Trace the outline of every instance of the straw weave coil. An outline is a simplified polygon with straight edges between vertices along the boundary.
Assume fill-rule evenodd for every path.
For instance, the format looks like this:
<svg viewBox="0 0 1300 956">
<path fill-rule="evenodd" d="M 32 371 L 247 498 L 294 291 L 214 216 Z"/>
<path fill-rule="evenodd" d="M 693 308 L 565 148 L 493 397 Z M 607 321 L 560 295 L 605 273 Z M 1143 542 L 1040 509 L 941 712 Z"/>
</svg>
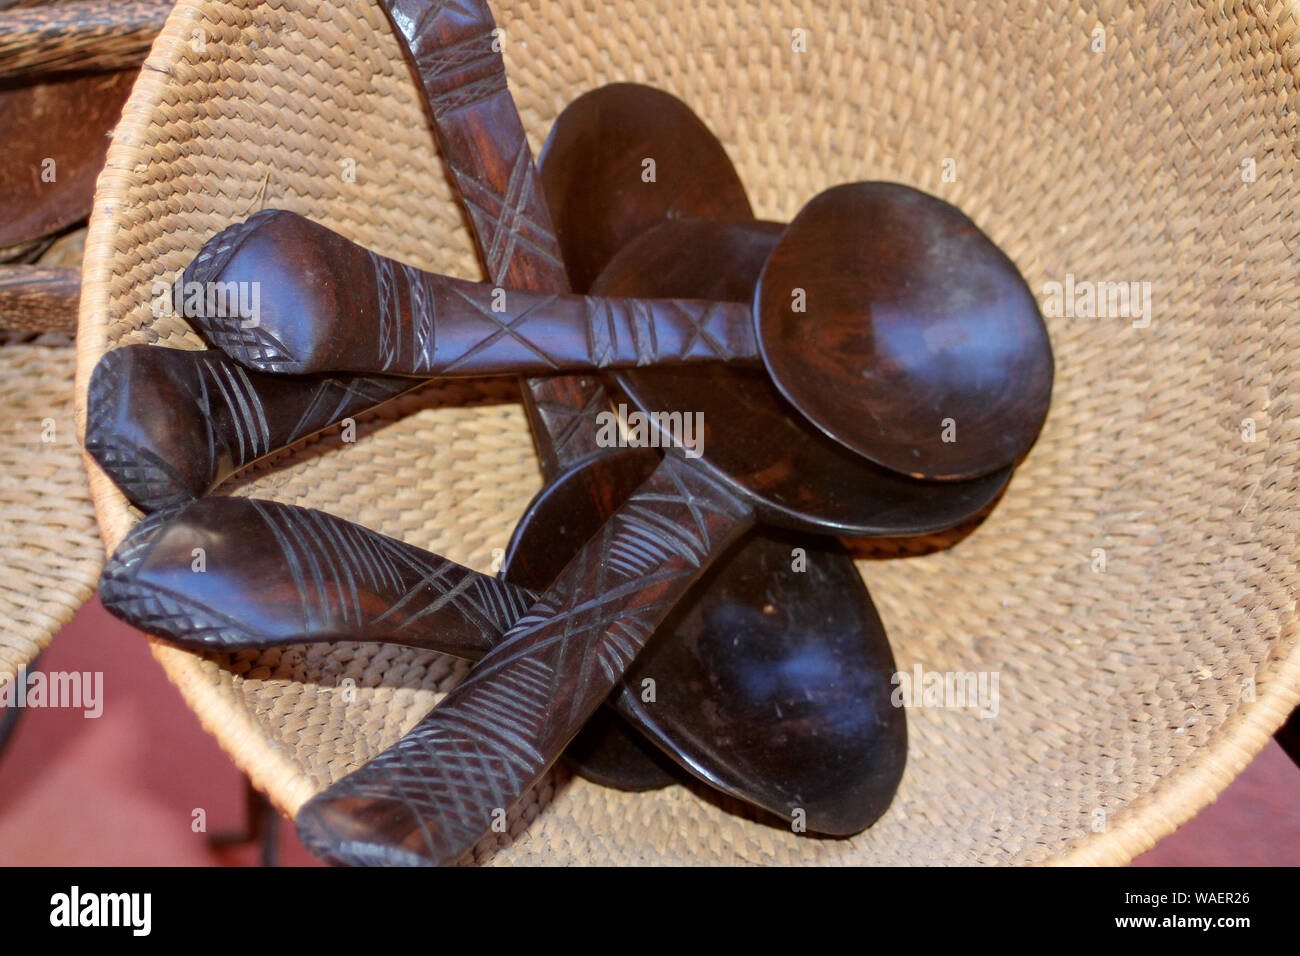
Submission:
<svg viewBox="0 0 1300 956">
<path fill-rule="evenodd" d="M 726 143 L 761 217 L 787 219 L 820 188 L 861 178 L 904 181 L 958 204 L 1008 251 L 1045 302 L 1051 283 L 1149 283 L 1149 317 L 1048 315 L 1058 365 L 1053 408 L 1042 438 L 987 521 L 941 542 L 859 545 L 860 562 L 905 672 L 996 672 L 1000 694 L 996 717 L 969 708 L 911 707 L 908 771 L 891 811 L 871 830 L 848 841 L 818 841 L 752 820 L 686 788 L 627 796 L 553 772 L 514 818 L 512 833 L 482 844 L 475 857 L 497 863 L 924 863 L 1127 862 L 1206 804 L 1244 767 L 1300 698 L 1300 642 L 1296 620 L 1300 331 L 1297 324 L 1300 6 L 1278 0 L 1031 2 L 1027 0 L 727 4 L 676 0 L 494 2 L 511 83 L 535 151 L 561 108 L 581 92 L 617 79 L 650 83 L 684 98 Z M 195 349 L 202 343 L 180 320 L 152 315 L 153 282 L 172 279 L 211 233 L 268 205 L 297 210 L 387 255 L 459 276 L 481 276 L 411 80 L 381 9 L 370 0 L 180 0 L 137 83 L 100 179 L 87 247 L 78 346 L 77 395 L 103 351 L 132 342 Z M 468 381 L 431 387 L 360 423 L 355 445 L 328 433 L 233 485 L 230 492 L 319 507 L 486 571 L 540 481 L 523 416 L 510 384 Z M 157 645 L 155 652 L 182 693 L 241 768 L 287 812 L 392 742 L 466 672 L 451 659 L 391 647 L 319 646 L 224 658 L 194 656 Z M 113 546 L 138 517 L 91 463 L 92 496 L 106 545 Z"/>
<path fill-rule="evenodd" d="M 75 424 L 72 384 L 74 353 L 68 336 L 48 335 L 0 344 L 0 451 L 0 683 L 9 680 L 34 660 L 93 592 L 103 556 L 83 469 Z"/>
</svg>

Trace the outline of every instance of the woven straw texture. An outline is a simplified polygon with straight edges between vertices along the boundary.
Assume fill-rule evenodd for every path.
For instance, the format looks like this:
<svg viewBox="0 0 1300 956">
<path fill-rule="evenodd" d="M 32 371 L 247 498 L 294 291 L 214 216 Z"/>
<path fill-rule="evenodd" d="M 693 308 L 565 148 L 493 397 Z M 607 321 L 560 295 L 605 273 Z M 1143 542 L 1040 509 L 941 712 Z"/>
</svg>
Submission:
<svg viewBox="0 0 1300 956">
<path fill-rule="evenodd" d="M 29 665 L 93 593 L 103 558 L 89 491 L 85 480 L 75 422 L 73 389 L 74 355 L 71 338 L 65 334 L 34 335 L 6 330 L 0 333 L 0 401 L 6 412 L 0 423 L 0 681 Z M 79 266 L 82 231 L 61 239 L 42 257 L 41 266 Z M 0 315 L 0 329 L 6 325 L 5 316 Z"/>
<path fill-rule="evenodd" d="M 75 353 L 66 337 L 64 343 L 0 344 L 0 401 L 6 412 L 0 422 L 0 682 L 29 665 L 92 594 L 103 558 L 84 474 L 80 464 L 81 453 L 75 427 L 72 382 Z"/>
<path fill-rule="evenodd" d="M 1037 292 L 1052 281 L 1150 283 L 1150 318 L 1049 316 L 1058 365 L 1053 410 L 1042 438 L 987 521 L 945 541 L 863 546 L 860 565 L 891 633 L 901 671 L 998 673 L 998 716 L 967 708 L 911 707 L 909 769 L 893 807 L 875 828 L 851 840 L 818 841 L 752 820 L 684 787 L 645 795 L 616 794 L 556 772 L 530 797 L 510 834 L 482 844 L 475 857 L 496 863 L 930 863 L 1127 862 L 1206 804 L 1243 768 L 1300 698 L 1296 611 L 1297 413 L 1297 91 L 1300 9 L 1282 2 L 1094 2 L 881 3 L 498 2 L 511 85 L 536 151 L 561 107 L 587 89 L 621 79 L 653 84 L 684 98 L 722 138 L 763 217 L 788 218 L 819 189 L 855 179 L 898 179 L 956 202 L 1010 253 Z M 79 338 L 78 395 L 105 349 L 128 343 L 202 347 L 181 321 L 151 316 L 152 283 L 172 279 L 211 233 L 267 205 L 292 208 L 388 255 L 461 276 L 481 276 L 395 39 L 373 2 L 180 2 L 155 47 L 120 124 L 99 188 L 87 248 Z M 486 571 L 540 481 L 522 413 L 508 385 L 463 382 L 431 388 L 361 425 L 355 446 L 327 434 L 240 482 L 230 491 L 319 507 Z M 166 670 L 233 758 L 286 812 L 392 742 L 465 672 L 463 664 L 393 647 L 332 646 L 208 660 L 155 645 Z M 106 545 L 113 546 L 137 517 L 92 464 L 92 492 Z"/>
</svg>

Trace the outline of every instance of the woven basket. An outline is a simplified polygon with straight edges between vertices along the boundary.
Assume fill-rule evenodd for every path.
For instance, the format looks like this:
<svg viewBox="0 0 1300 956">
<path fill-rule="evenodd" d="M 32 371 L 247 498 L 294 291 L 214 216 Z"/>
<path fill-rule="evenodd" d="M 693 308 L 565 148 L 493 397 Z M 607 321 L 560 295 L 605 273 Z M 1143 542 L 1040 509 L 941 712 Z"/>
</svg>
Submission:
<svg viewBox="0 0 1300 956">
<path fill-rule="evenodd" d="M 984 720 L 975 709 L 912 707 L 908 772 L 891 810 L 873 829 L 851 840 L 819 841 L 750 820 L 685 787 L 641 795 L 616 794 L 554 771 L 534 793 L 514 833 L 481 844 L 475 857 L 498 863 L 917 863 L 1128 862 L 1216 797 L 1300 700 L 1300 659 L 1295 602 L 1300 369 L 1296 317 L 1300 7 L 1287 2 L 1031 2 L 827 3 L 559 2 L 494 2 L 512 85 L 535 151 L 561 108 L 581 92 L 618 79 L 650 83 L 682 97 L 715 129 L 735 160 L 760 217 L 788 218 L 820 188 L 863 178 L 902 180 L 959 204 L 1011 254 L 1036 292 L 1052 281 L 1151 283 L 1150 325 L 1125 317 L 1049 316 L 1058 367 L 1054 404 L 1045 432 L 991 518 L 948 548 L 892 542 L 860 548 L 861 563 L 905 671 L 998 673 L 1000 712 Z M 78 356 L 78 396 L 104 350 L 129 343 L 198 349 L 202 342 L 181 321 L 151 316 L 152 282 L 174 277 L 211 233 L 268 205 L 298 210 L 387 255 L 460 276 L 481 276 L 396 41 L 374 2 L 181 0 L 153 51 L 120 124 L 99 186 L 86 254 Z M 540 481 L 523 416 L 509 384 L 468 381 L 429 388 L 361 424 L 355 446 L 327 434 L 235 484 L 230 492 L 316 506 L 487 571 Z M 223 658 L 198 658 L 157 644 L 154 651 L 192 706 L 242 769 L 286 812 L 393 742 L 466 671 L 451 659 L 392 647 L 321 646 Z M 92 463 L 92 492 L 105 543 L 113 547 L 138 517 Z M 345 677 L 359 685 L 358 701 L 346 704 Z"/>
<path fill-rule="evenodd" d="M 75 355 L 70 335 L 0 331 L 0 406 L 6 410 L 0 421 L 0 682 L 28 667 L 93 593 L 103 557 L 88 488 L 80 464 L 81 452 L 74 412 L 73 379 Z M 80 263 L 80 233 L 61 239 L 42 259 L 40 265 L 70 267 Z M 7 317 L 0 314 L 0 328 L 8 328 Z"/>
<path fill-rule="evenodd" d="M 80 465 L 81 452 L 75 427 L 72 383 L 74 355 L 70 340 L 61 345 L 48 342 L 0 345 L 0 402 L 6 411 L 0 421 L 0 683 L 27 667 L 92 595 L 103 558 L 87 487 Z"/>
</svg>

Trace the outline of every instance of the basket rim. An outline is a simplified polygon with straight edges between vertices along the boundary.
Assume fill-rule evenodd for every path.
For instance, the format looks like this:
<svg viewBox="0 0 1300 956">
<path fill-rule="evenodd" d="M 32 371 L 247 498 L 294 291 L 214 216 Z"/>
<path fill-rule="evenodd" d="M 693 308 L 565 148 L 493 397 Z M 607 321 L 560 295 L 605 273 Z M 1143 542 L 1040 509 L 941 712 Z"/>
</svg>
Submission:
<svg viewBox="0 0 1300 956">
<path fill-rule="evenodd" d="M 1195 756 L 1115 813 L 1104 831 L 1075 839 L 1047 865 L 1126 865 L 1213 802 L 1264 747 L 1300 701 L 1300 616 L 1294 608 L 1282 627 L 1282 643 L 1290 642 L 1290 649 L 1273 657 L 1253 702 L 1245 703 L 1215 731 L 1213 740 L 1197 750 Z M 203 15 L 208 0 L 195 0 L 174 5 L 138 76 L 113 137 L 104 169 L 98 178 L 85 248 L 76 344 L 75 409 L 78 438 L 84 445 L 87 389 L 92 369 L 107 349 L 105 325 L 111 280 L 108 264 L 116 231 L 114 215 L 133 183 L 136 153 L 172 74 L 168 66 Z M 313 785 L 261 729 L 251 713 L 225 693 L 234 681 L 228 671 L 217 683 L 210 679 L 216 664 L 147 635 L 153 654 L 200 722 L 250 781 L 290 818 L 315 792 Z M 83 453 L 94 511 L 106 553 L 110 553 L 136 521 L 127 500 L 87 453 Z M 1280 1 L 1300 22 L 1300 0 Z"/>
</svg>

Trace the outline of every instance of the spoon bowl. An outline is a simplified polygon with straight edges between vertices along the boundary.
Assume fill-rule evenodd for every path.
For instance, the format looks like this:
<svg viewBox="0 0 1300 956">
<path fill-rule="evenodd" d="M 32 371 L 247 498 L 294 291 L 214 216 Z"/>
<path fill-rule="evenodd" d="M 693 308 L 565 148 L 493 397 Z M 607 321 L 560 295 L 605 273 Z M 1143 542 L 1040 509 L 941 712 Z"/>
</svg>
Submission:
<svg viewBox="0 0 1300 956">
<path fill-rule="evenodd" d="M 899 184 L 873 182 L 837 186 L 813 198 L 791 223 L 764 268 L 755 299 L 759 346 L 772 380 L 788 401 L 830 437 L 883 466 L 917 477 L 951 479 L 977 476 L 1023 457 L 1036 438 L 1047 415 L 1053 377 L 1051 344 L 1034 296 L 1011 260 L 960 211 L 935 197 Z"/>
</svg>

